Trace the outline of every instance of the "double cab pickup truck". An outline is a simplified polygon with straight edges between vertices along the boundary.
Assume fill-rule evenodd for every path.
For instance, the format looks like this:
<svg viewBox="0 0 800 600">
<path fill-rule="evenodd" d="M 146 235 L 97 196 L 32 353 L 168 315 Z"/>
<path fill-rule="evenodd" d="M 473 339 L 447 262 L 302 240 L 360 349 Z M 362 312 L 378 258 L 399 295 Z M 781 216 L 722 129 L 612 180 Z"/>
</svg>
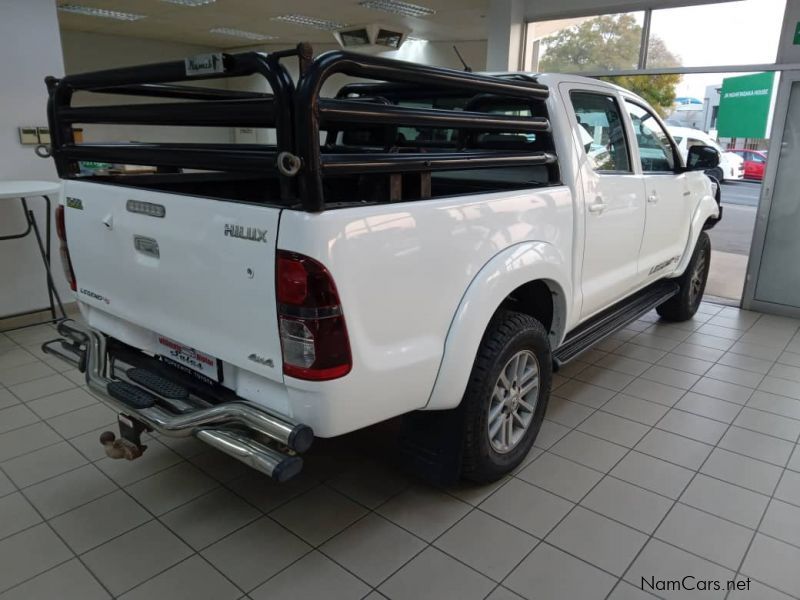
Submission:
<svg viewBox="0 0 800 600">
<path fill-rule="evenodd" d="M 195 437 L 282 482 L 297 474 L 314 437 L 333 438 L 404 414 L 404 449 L 418 461 L 475 481 L 493 481 L 516 467 L 533 445 L 547 408 L 553 372 L 598 341 L 654 308 L 666 321 L 690 320 L 702 299 L 710 262 L 709 229 L 720 219 L 717 188 L 703 171 L 716 167 L 720 156 L 710 147 L 692 146 L 685 161 L 656 111 L 638 96 L 608 83 L 569 75 L 464 72 L 339 51 L 313 57 L 307 45 L 276 53 L 220 54 L 48 79 L 51 151 L 64 187 L 57 217 L 62 262 L 82 319 L 59 323 L 61 337 L 43 346 L 85 372 L 87 384 L 118 410 L 120 432 L 103 434 L 109 456 L 134 459 L 143 453 L 142 433 Z M 121 124 L 140 141 L 105 143 L 93 139 Z M 85 127 L 85 144 L 73 139 L 74 125 Z M 244 128 L 257 143 L 234 143 Z"/>
</svg>

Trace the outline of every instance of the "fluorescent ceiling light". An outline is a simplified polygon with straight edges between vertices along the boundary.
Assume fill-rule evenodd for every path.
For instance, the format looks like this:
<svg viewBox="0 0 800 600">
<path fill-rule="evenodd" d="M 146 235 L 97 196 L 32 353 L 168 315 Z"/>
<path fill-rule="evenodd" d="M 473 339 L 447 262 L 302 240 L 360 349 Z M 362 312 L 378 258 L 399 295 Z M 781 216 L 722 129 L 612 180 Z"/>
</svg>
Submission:
<svg viewBox="0 0 800 600">
<path fill-rule="evenodd" d="M 433 15 L 437 12 L 427 7 L 407 2 L 396 0 L 364 0 L 358 3 L 363 7 L 401 15 L 411 17 L 425 17 Z"/>
<path fill-rule="evenodd" d="M 241 30 L 232 28 L 222 27 L 218 27 L 208 30 L 212 33 L 234 37 L 242 38 L 252 40 L 260 41 L 276 39 L 276 36 Z"/>
<path fill-rule="evenodd" d="M 65 12 L 76 14 L 120 20 L 125 21 L 136 21 L 145 18 L 145 15 L 124 12 L 72 4 L 62 4 L 58 6 L 58 10 Z"/>
<path fill-rule="evenodd" d="M 217 0 L 161 0 L 164 2 L 184 6 L 194 7 L 207 5 L 212 4 Z"/>
<path fill-rule="evenodd" d="M 285 22 L 308 27 L 329 31 L 341 29 L 349 26 L 347 24 L 323 19 L 296 14 L 287 14 L 270 18 L 273 20 Z"/>
<path fill-rule="evenodd" d="M 405 41 L 408 42 L 423 42 L 427 43 L 429 40 L 423 38 L 412 36 L 407 36 Z"/>
</svg>

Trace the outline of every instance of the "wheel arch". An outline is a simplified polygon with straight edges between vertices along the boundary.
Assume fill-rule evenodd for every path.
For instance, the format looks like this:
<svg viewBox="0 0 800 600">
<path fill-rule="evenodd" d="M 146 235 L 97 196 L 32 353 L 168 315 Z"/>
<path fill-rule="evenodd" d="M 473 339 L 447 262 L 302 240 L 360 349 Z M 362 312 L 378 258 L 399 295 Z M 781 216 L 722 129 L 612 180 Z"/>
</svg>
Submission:
<svg viewBox="0 0 800 600">
<path fill-rule="evenodd" d="M 709 195 L 703 196 L 695 209 L 690 226 L 689 236 L 687 242 L 682 258 L 671 277 L 678 277 L 684 273 L 688 265 L 700 235 L 706 228 L 707 220 L 719 218 L 720 212 L 720 208 L 713 196 Z"/>
<path fill-rule="evenodd" d="M 551 347 L 558 347 L 566 331 L 568 305 L 567 298 L 571 297 L 570 265 L 553 245 L 543 242 L 527 242 L 513 246 L 498 254 L 477 273 L 468 287 L 453 318 L 446 338 L 443 356 L 431 394 L 425 410 L 437 410 L 453 408 L 459 404 L 464 393 L 480 343 L 491 320 L 498 310 L 508 308 L 530 315 L 540 321 L 548 331 Z"/>
</svg>

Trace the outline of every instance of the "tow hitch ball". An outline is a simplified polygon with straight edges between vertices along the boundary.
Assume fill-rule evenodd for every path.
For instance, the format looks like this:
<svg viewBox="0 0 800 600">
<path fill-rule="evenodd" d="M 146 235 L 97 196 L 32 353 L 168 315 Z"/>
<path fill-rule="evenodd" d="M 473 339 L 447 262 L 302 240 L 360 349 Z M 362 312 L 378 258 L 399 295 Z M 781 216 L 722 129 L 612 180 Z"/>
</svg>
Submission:
<svg viewBox="0 0 800 600">
<path fill-rule="evenodd" d="M 146 431 L 151 431 L 148 427 L 140 422 L 124 414 L 118 414 L 118 423 L 120 434 L 119 439 L 112 431 L 106 431 L 101 434 L 100 438 L 100 442 L 103 446 L 108 457 L 114 459 L 120 459 L 133 460 L 142 456 L 147 447 L 141 443 L 141 434 Z"/>
</svg>

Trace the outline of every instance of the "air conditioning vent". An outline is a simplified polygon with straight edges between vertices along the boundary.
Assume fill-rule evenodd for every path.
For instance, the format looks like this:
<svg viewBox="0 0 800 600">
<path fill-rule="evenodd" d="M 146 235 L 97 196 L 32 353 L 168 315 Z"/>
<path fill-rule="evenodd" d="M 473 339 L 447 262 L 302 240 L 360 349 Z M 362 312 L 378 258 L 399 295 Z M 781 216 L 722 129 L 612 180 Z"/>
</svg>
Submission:
<svg viewBox="0 0 800 600">
<path fill-rule="evenodd" d="M 352 50 L 371 51 L 380 51 L 388 49 L 394 50 L 399 49 L 406 40 L 411 31 L 410 29 L 396 26 L 389 26 L 381 24 L 370 24 L 366 25 L 352 26 L 334 32 L 334 36 L 339 44 L 344 48 Z"/>
</svg>

